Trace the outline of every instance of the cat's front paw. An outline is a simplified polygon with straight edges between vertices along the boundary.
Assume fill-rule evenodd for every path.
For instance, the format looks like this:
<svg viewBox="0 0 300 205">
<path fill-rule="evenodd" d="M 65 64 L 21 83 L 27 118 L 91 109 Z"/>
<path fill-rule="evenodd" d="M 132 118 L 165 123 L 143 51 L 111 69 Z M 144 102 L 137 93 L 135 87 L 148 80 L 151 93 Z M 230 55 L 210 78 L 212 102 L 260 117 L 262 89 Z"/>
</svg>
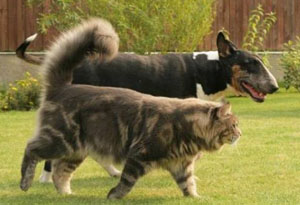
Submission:
<svg viewBox="0 0 300 205">
<path fill-rule="evenodd" d="M 67 186 L 63 187 L 59 187 L 57 190 L 59 194 L 66 195 L 71 195 L 72 193 L 70 186 Z"/>
<path fill-rule="evenodd" d="M 198 193 L 194 193 L 194 194 L 189 195 L 194 198 L 200 198 L 200 195 Z"/>
<path fill-rule="evenodd" d="M 192 192 L 190 193 L 186 193 L 185 196 L 187 197 L 200 198 L 200 195 L 196 192 Z"/>
</svg>

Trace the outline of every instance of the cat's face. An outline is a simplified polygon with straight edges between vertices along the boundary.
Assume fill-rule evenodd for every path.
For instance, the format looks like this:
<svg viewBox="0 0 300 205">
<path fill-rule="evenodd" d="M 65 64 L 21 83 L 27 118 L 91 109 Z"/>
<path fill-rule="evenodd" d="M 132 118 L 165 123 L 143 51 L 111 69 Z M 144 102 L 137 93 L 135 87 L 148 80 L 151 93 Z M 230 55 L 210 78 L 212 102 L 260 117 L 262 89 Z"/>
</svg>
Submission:
<svg viewBox="0 0 300 205">
<path fill-rule="evenodd" d="M 238 122 L 237 118 L 233 115 L 231 113 L 226 120 L 224 120 L 224 125 L 223 129 L 220 133 L 219 138 L 222 143 L 223 141 L 223 144 L 227 143 L 228 144 L 234 144 L 239 139 L 241 135 L 241 131 L 238 127 Z"/>
<path fill-rule="evenodd" d="M 240 138 L 242 133 L 238 126 L 238 118 L 231 112 L 231 108 L 230 104 L 224 104 L 224 105 L 217 109 L 216 113 L 215 124 L 214 122 L 214 127 L 216 131 L 216 136 L 218 136 L 218 142 L 223 145 L 224 144 L 234 144 Z"/>
</svg>

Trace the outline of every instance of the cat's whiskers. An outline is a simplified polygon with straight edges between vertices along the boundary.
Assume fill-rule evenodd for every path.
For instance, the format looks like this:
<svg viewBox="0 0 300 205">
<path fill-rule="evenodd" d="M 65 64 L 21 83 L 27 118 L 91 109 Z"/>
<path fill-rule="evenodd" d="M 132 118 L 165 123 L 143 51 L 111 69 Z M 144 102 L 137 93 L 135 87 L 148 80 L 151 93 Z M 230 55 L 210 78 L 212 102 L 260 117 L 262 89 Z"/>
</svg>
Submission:
<svg viewBox="0 0 300 205">
<path fill-rule="evenodd" d="M 239 148 L 238 150 L 237 142 L 239 141 L 239 137 L 236 141 L 235 139 L 235 142 L 232 144 L 231 145 L 234 149 L 235 150 L 237 151 L 238 155 L 240 155 Z"/>
<path fill-rule="evenodd" d="M 222 150 L 223 150 L 224 146 L 221 146 L 218 151 L 219 154 Z"/>
</svg>

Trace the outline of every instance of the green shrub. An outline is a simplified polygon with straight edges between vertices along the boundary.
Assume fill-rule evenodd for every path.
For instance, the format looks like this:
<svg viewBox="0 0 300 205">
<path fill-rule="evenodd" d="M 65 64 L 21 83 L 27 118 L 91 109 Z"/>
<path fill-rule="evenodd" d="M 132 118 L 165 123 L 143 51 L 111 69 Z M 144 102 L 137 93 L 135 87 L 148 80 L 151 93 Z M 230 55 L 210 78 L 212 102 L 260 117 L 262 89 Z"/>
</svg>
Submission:
<svg viewBox="0 0 300 205">
<path fill-rule="evenodd" d="M 51 1 L 49 13 L 41 13 L 38 22 L 41 31 L 45 32 L 52 26 L 59 30 L 64 30 L 79 23 L 81 19 L 85 19 L 92 16 L 96 16 L 104 18 L 110 21 L 116 29 L 120 38 L 120 51 L 131 51 L 139 53 L 147 53 L 155 51 L 159 51 L 163 52 L 170 51 L 194 51 L 196 47 L 202 43 L 203 39 L 209 32 L 214 18 L 213 5 L 214 0 L 190 0 L 186 1 L 178 0 L 90 0 L 86 1 L 80 0 L 59 0 L 55 1 Z M 27 0 L 32 5 L 38 5 L 42 6 L 45 0 Z"/>
<path fill-rule="evenodd" d="M 0 93 L 0 110 L 29 110 L 38 107 L 41 87 L 39 81 L 33 77 L 32 77 L 30 73 L 26 72 L 23 80 L 18 80 L 8 86 L 7 89 L 3 90 Z"/>
<path fill-rule="evenodd" d="M 297 37 L 295 41 L 289 41 L 283 45 L 286 51 L 282 56 L 281 59 L 281 64 L 283 68 L 284 72 L 284 85 L 286 89 L 290 89 L 288 88 L 292 87 L 296 88 L 300 93 L 300 37 Z"/>
<path fill-rule="evenodd" d="M 274 24 L 276 21 L 276 14 L 273 12 L 266 13 L 262 7 L 261 4 L 258 4 L 257 8 L 251 11 L 251 14 L 248 21 L 248 26 L 247 31 L 243 39 L 243 43 L 242 44 L 243 49 L 249 50 L 255 52 L 259 51 L 263 51 L 263 53 L 261 56 L 264 63 L 267 67 L 271 67 L 271 66 L 269 62 L 268 57 L 264 49 L 264 43 L 271 28 Z"/>
</svg>

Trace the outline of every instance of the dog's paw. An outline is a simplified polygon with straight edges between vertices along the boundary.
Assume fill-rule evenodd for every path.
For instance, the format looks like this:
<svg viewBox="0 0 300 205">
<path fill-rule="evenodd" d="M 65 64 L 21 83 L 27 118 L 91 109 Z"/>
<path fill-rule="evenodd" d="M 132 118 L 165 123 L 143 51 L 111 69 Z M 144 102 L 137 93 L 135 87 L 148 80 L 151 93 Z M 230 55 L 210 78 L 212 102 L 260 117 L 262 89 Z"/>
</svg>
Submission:
<svg viewBox="0 0 300 205">
<path fill-rule="evenodd" d="M 39 182 L 42 183 L 52 183 L 52 172 L 50 172 L 43 170 L 43 171 L 39 179 Z"/>
<path fill-rule="evenodd" d="M 120 178 L 121 176 L 121 172 L 117 170 L 111 173 L 109 173 L 111 177 Z"/>
</svg>

